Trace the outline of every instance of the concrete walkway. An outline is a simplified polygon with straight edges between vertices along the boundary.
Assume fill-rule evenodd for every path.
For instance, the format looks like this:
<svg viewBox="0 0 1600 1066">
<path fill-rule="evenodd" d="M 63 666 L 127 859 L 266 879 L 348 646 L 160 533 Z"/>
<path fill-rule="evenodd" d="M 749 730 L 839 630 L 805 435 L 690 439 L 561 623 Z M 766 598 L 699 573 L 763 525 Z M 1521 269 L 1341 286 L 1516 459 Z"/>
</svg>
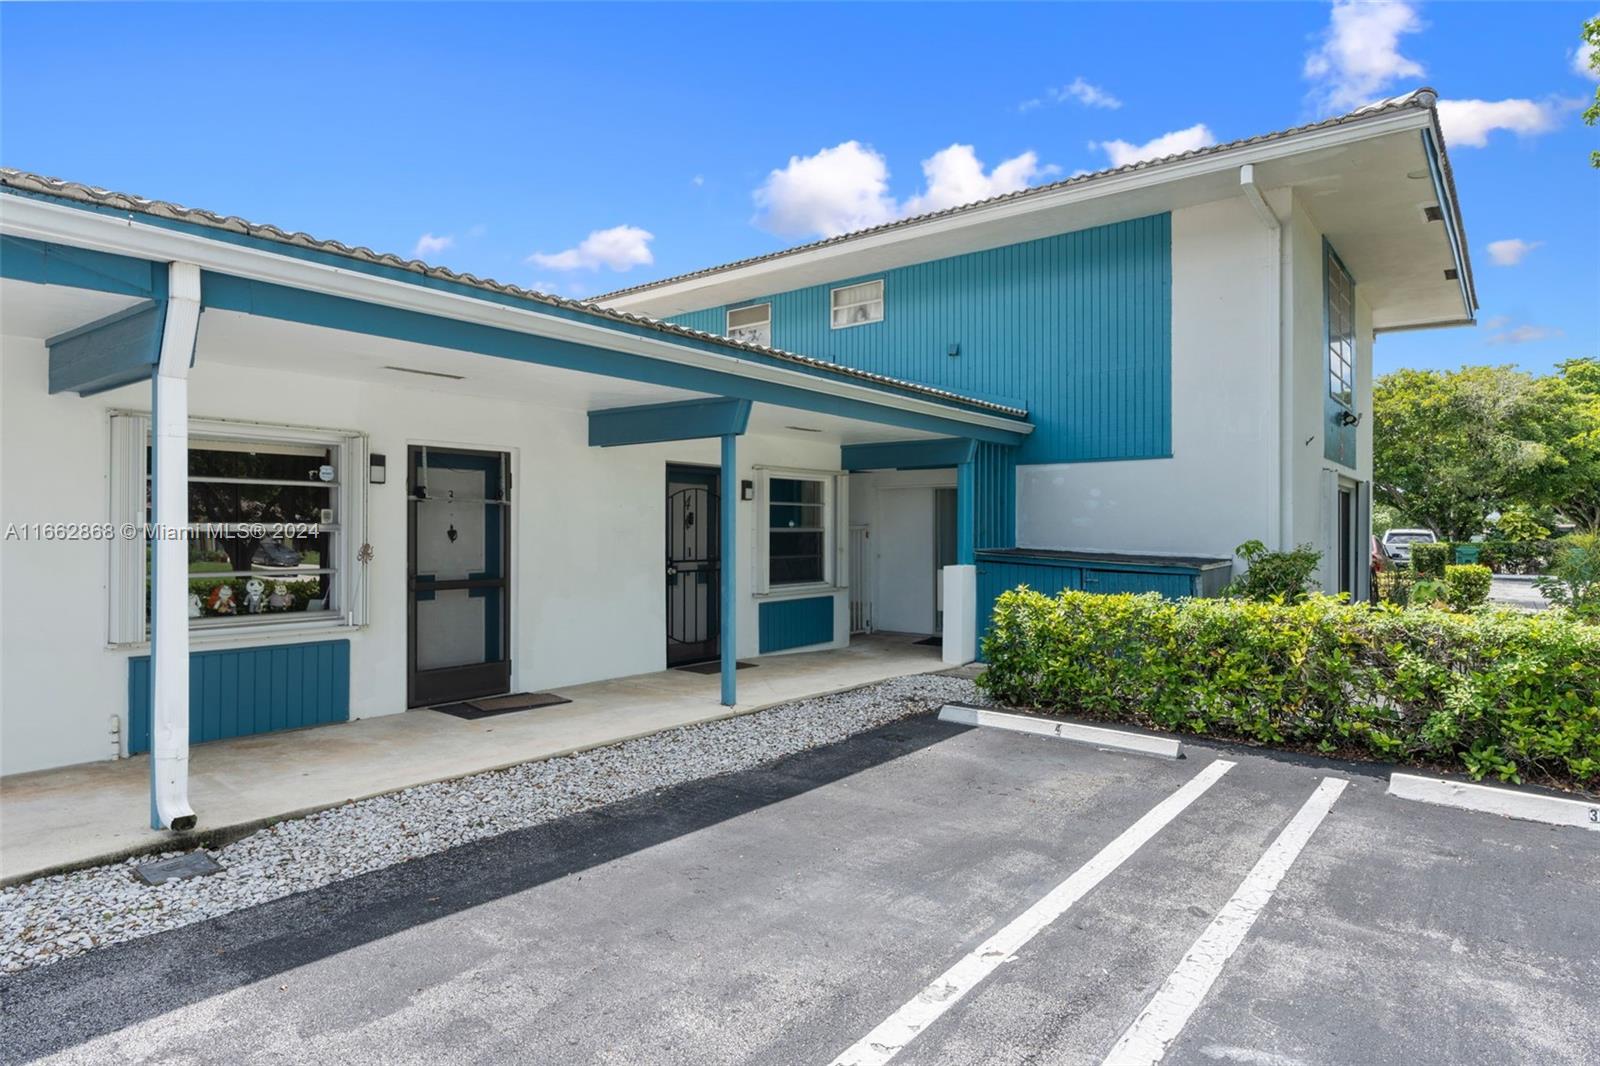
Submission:
<svg viewBox="0 0 1600 1066">
<path fill-rule="evenodd" d="M 731 710 L 719 705 L 719 677 L 677 670 L 562 688 L 570 704 L 469 721 L 426 709 L 308 729 L 208 743 L 191 749 L 190 798 L 201 822 L 194 833 L 180 836 L 148 829 L 148 757 L 142 756 L 0 778 L 0 885 L 53 870 L 111 860 L 143 851 L 238 835 L 275 820 L 409 787 L 601 746 L 687 724 L 708 721 L 899 676 L 943 669 L 939 648 L 915 644 L 917 637 L 878 634 L 855 638 L 848 649 L 767 657 L 739 673 L 740 704 Z"/>
</svg>

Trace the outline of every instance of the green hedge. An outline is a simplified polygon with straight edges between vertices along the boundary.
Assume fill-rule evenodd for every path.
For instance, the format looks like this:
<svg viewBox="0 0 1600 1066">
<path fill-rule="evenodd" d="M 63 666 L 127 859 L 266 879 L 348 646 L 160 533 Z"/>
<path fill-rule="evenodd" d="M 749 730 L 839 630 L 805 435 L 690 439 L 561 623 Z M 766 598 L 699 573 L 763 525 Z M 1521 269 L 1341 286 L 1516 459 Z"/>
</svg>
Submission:
<svg viewBox="0 0 1600 1066">
<path fill-rule="evenodd" d="M 1410 562 L 1415 573 L 1420 577 L 1431 577 L 1443 580 L 1445 576 L 1445 567 L 1454 562 L 1454 547 L 1450 542 L 1420 542 L 1410 545 Z"/>
<path fill-rule="evenodd" d="M 1473 777 L 1528 778 L 1592 788 L 1600 785 L 1600 630 L 1556 613 L 1532 614 L 1484 609 L 1471 614 L 1350 605 L 1320 595 L 1292 605 L 1221 599 L 1165 600 L 1155 595 L 1098 595 L 1067 591 L 1053 598 L 1022 588 L 999 597 L 983 652 L 989 664 L 979 683 L 997 700 L 1180 731 L 1344 754 L 1368 753 L 1390 761 L 1463 766 Z"/>
</svg>

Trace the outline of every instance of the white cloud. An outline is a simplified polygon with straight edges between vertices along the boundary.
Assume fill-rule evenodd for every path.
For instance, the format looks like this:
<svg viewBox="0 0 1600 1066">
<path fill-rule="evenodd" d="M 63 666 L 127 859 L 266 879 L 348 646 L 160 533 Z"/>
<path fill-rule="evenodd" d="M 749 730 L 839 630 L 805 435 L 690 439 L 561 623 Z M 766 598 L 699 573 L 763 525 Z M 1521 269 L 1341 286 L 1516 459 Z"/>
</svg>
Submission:
<svg viewBox="0 0 1600 1066">
<path fill-rule="evenodd" d="M 1516 238 L 1488 242 L 1487 249 L 1491 259 L 1498 266 L 1513 266 L 1519 264 L 1531 251 L 1540 246 L 1541 242 L 1531 242 Z"/>
<path fill-rule="evenodd" d="M 1057 173 L 1058 167 L 1040 165 L 1036 153 L 1028 151 L 1000 163 L 987 173 L 971 145 L 953 144 L 923 161 L 922 168 L 926 182 L 925 191 L 906 200 L 901 209 L 902 215 L 917 215 L 970 203 L 1022 189 L 1040 178 Z"/>
<path fill-rule="evenodd" d="M 419 237 L 412 251 L 412 258 L 424 260 L 449 248 L 454 244 L 454 237 L 450 235 L 436 236 L 430 232 Z"/>
<path fill-rule="evenodd" d="M 856 141 L 849 141 L 807 157 L 794 156 L 785 168 L 773 171 L 753 195 L 758 208 L 754 223 L 778 235 L 831 237 L 910 216 L 962 205 L 1022 189 L 1037 180 L 1057 173 L 1059 168 L 1040 163 L 1035 152 L 1026 151 L 987 170 L 971 145 L 953 144 L 922 161 L 925 189 L 901 202 L 890 193 L 888 164 L 882 155 Z"/>
<path fill-rule="evenodd" d="M 578 246 L 555 253 L 536 252 L 529 256 L 527 261 L 549 269 L 566 271 L 582 269 L 595 270 L 605 267 L 618 273 L 636 266 L 652 264 L 654 258 L 648 246 L 654 235 L 637 226 L 620 225 L 608 229 L 592 231 Z"/>
<path fill-rule="evenodd" d="M 1117 167 L 1137 162 L 1162 158 L 1208 146 L 1216 143 L 1216 137 L 1203 122 L 1191 127 L 1166 133 L 1143 144 L 1135 144 L 1121 140 L 1090 142 L 1089 148 L 1104 150 L 1112 166 Z"/>
<path fill-rule="evenodd" d="M 705 184 L 705 180 L 704 176 L 700 174 L 695 174 L 691 180 L 692 184 L 697 187 L 701 187 Z"/>
<path fill-rule="evenodd" d="M 1547 132 L 1555 127 L 1561 112 L 1569 106 L 1565 101 L 1538 102 L 1527 99 L 1509 99 L 1498 101 L 1473 100 L 1441 100 L 1438 104 L 1439 118 L 1449 147 L 1485 147 L 1490 133 L 1496 130 L 1510 130 L 1521 137 Z"/>
<path fill-rule="evenodd" d="M 1327 110 L 1348 111 L 1380 97 L 1383 90 L 1401 78 L 1419 78 L 1425 74 L 1424 66 L 1400 53 L 1401 35 L 1419 32 L 1424 26 L 1412 5 L 1402 2 L 1365 2 L 1361 0 L 1334 0 L 1329 23 L 1318 49 L 1307 55 L 1302 74 L 1314 83 L 1313 95 L 1319 105 Z"/>
<path fill-rule="evenodd" d="M 1087 81 L 1079 75 L 1070 84 L 1049 89 L 1044 96 L 1027 100 L 1018 106 L 1020 111 L 1027 111 L 1041 106 L 1047 102 L 1058 104 L 1074 101 L 1086 107 L 1104 109 L 1117 109 L 1122 107 L 1122 101 L 1102 88 Z"/>
<path fill-rule="evenodd" d="M 1510 316 L 1504 315 L 1497 315 L 1485 320 L 1482 324 L 1486 330 L 1500 330 L 1511 322 Z"/>
<path fill-rule="evenodd" d="M 806 157 L 792 156 L 786 168 L 772 170 L 763 184 L 753 193 L 758 209 L 756 224 L 778 235 L 792 236 L 817 234 L 829 237 L 891 221 L 898 211 L 888 188 L 889 171 L 883 155 L 853 139 Z"/>
<path fill-rule="evenodd" d="M 1573 68 L 1575 72 L 1583 76 L 1600 82 L 1600 71 L 1592 65 L 1596 47 L 1584 41 L 1573 54 Z"/>
<path fill-rule="evenodd" d="M 1557 328 L 1540 326 L 1531 324 L 1523 324 L 1496 334 L 1488 338 L 1486 343 L 1493 345 L 1517 345 L 1564 337 L 1563 331 Z"/>
</svg>

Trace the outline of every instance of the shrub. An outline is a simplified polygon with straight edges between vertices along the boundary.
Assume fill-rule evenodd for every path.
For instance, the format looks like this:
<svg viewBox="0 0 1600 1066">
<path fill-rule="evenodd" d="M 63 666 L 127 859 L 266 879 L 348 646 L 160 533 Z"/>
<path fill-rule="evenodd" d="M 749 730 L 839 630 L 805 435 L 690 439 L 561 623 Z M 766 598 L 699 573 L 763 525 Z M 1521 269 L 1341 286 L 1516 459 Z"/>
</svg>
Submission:
<svg viewBox="0 0 1600 1066">
<path fill-rule="evenodd" d="M 1513 543 L 1519 543 L 1542 540 L 1549 537 L 1550 530 L 1541 523 L 1531 508 L 1520 504 L 1514 504 L 1507 507 L 1494 526 L 1494 538 Z"/>
<path fill-rule="evenodd" d="M 1562 542 L 1560 538 L 1517 541 L 1492 538 L 1482 543 L 1481 561 L 1497 573 L 1516 574 L 1538 574 L 1546 571 L 1550 560 Z"/>
<path fill-rule="evenodd" d="M 1446 565 L 1445 571 L 1446 598 L 1452 609 L 1459 611 L 1467 611 L 1487 601 L 1492 582 L 1492 571 L 1486 566 L 1476 564 Z"/>
<path fill-rule="evenodd" d="M 1600 534 L 1574 534 L 1564 539 L 1552 558 L 1549 573 L 1535 582 L 1543 594 L 1553 602 L 1566 607 L 1585 620 L 1600 621 Z"/>
<path fill-rule="evenodd" d="M 1410 561 L 1413 569 L 1418 577 L 1434 577 L 1442 580 L 1445 575 L 1445 567 L 1454 561 L 1454 546 L 1448 542 L 1420 542 L 1410 545 Z"/>
<path fill-rule="evenodd" d="M 1245 561 L 1248 569 L 1229 584 L 1224 595 L 1252 600 L 1294 602 L 1304 597 L 1310 588 L 1312 576 L 1322 555 L 1309 545 L 1301 545 L 1291 552 L 1271 551 L 1259 540 L 1250 540 L 1238 546 L 1234 552 Z"/>
<path fill-rule="evenodd" d="M 1473 777 L 1540 778 L 1587 787 L 1600 786 L 1600 630 L 1559 614 L 1485 610 L 1466 615 L 1422 608 L 1400 611 L 1314 595 L 1294 604 L 1219 599 L 1165 600 L 1154 594 L 1104 596 L 1068 591 L 1052 598 L 1022 588 L 1000 596 L 983 650 L 990 666 L 978 682 L 1001 702 L 1070 711 L 1152 727 L 1344 754 L 1369 753 L 1391 761 L 1462 765 Z"/>
</svg>

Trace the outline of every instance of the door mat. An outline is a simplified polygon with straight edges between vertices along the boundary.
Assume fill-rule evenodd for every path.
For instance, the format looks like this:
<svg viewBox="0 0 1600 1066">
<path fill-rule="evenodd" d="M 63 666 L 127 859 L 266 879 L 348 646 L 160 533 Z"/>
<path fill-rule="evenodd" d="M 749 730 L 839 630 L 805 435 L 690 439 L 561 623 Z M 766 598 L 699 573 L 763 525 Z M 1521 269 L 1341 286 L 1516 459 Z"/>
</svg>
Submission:
<svg viewBox="0 0 1600 1066">
<path fill-rule="evenodd" d="M 552 693 L 519 693 L 503 696 L 482 698 L 437 706 L 433 710 L 467 720 L 472 720 L 525 710 L 565 704 L 573 701 Z"/>
<path fill-rule="evenodd" d="M 673 668 L 681 671 L 707 675 L 718 674 L 721 670 L 721 665 L 719 661 L 713 661 L 683 665 Z M 752 668 L 756 668 L 757 664 L 741 661 L 736 663 L 736 669 L 742 670 Z"/>
<path fill-rule="evenodd" d="M 919 646 L 925 646 L 942 647 L 942 636 L 935 635 L 915 642 Z"/>
</svg>

